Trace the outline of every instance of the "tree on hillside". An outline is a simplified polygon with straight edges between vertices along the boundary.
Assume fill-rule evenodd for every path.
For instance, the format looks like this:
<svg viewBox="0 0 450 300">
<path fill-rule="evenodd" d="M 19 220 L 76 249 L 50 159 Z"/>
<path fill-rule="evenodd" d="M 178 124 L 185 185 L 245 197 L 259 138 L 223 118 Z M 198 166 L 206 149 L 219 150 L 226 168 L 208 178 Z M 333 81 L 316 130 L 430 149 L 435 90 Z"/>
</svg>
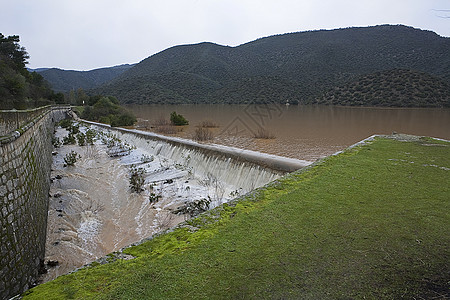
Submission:
<svg viewBox="0 0 450 300">
<path fill-rule="evenodd" d="M 55 103 L 64 103 L 64 97 L 62 93 L 55 94 L 50 87 L 49 83 L 39 74 L 35 72 L 30 73 L 26 68 L 27 60 L 29 56 L 24 47 L 20 46 L 19 41 L 19 36 L 15 35 L 7 37 L 0 33 L 0 109 L 12 109 L 10 108 L 22 109 L 32 107 L 38 107 L 44 105 Z"/>
<path fill-rule="evenodd" d="M 6 37 L 0 33 L 0 59 L 3 63 L 4 60 L 6 63 L 10 62 L 14 65 L 14 69 L 21 71 L 25 70 L 26 72 L 25 66 L 28 62 L 29 56 L 25 48 L 19 45 L 19 40 L 20 42 L 19 36 L 15 35 Z"/>
</svg>

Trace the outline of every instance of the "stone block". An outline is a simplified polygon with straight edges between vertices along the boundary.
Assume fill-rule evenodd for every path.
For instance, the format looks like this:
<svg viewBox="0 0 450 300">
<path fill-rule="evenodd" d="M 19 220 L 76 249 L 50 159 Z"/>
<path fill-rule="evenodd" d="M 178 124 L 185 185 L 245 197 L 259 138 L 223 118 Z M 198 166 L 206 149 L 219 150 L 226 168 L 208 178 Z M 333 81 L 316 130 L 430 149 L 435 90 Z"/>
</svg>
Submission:
<svg viewBox="0 0 450 300">
<path fill-rule="evenodd" d="M 13 183 L 12 179 L 9 179 L 6 183 L 7 190 L 10 192 L 13 191 Z"/>
<path fill-rule="evenodd" d="M 6 195 L 7 191 L 7 189 L 5 185 L 1 185 L 0 188 L 0 197 L 4 197 Z"/>
</svg>

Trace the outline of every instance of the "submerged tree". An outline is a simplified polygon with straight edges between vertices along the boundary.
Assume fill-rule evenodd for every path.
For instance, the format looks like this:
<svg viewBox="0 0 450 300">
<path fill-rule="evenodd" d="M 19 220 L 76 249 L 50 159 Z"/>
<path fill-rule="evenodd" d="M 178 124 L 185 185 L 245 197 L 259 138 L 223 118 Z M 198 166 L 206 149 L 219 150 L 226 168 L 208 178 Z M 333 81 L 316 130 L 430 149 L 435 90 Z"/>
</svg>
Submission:
<svg viewBox="0 0 450 300">
<path fill-rule="evenodd" d="M 170 118 L 172 124 L 176 126 L 181 126 L 190 124 L 189 123 L 181 114 L 177 114 L 175 111 L 171 113 Z"/>
</svg>

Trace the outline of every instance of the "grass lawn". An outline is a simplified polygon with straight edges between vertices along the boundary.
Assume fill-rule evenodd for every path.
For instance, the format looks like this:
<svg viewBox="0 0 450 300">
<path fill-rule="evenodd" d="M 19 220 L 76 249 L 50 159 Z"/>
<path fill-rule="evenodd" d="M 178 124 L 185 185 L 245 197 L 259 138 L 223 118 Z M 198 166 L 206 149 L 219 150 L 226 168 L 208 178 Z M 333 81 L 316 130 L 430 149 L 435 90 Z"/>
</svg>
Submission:
<svg viewBox="0 0 450 300">
<path fill-rule="evenodd" d="M 292 174 L 229 205 L 225 205 L 191 221 L 185 226 L 124 251 L 135 256 L 133 260 L 117 260 L 107 264 L 90 267 L 29 290 L 23 299 L 399 299 L 428 299 L 450 297 L 450 143 L 424 138 L 414 141 L 405 142 L 383 138 L 378 138 L 371 143 L 329 158 L 306 170 Z"/>
</svg>

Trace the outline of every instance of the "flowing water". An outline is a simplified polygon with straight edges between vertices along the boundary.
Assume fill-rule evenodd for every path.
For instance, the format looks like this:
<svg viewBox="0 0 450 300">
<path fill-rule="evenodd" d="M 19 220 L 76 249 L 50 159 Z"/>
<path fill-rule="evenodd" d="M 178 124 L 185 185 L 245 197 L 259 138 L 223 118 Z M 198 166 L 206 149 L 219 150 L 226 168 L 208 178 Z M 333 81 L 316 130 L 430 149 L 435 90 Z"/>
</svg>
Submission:
<svg viewBox="0 0 450 300">
<path fill-rule="evenodd" d="M 205 120 L 211 120 L 221 127 L 211 129 L 215 136 L 213 143 L 222 144 L 294 158 L 312 161 L 322 157 L 330 155 L 374 134 L 390 134 L 394 132 L 450 139 L 450 109 L 430 108 L 373 108 L 351 107 L 284 105 L 129 105 L 128 108 L 134 112 L 138 117 L 149 122 L 141 122 L 142 126 L 150 128 L 159 119 L 163 118 L 168 119 L 171 112 L 175 111 L 190 120 L 190 124 L 174 135 L 188 138 L 192 137 L 197 124 Z M 262 126 L 274 135 L 276 139 L 256 139 L 252 137 Z"/>
<path fill-rule="evenodd" d="M 100 133 L 94 145 L 64 145 L 58 149 L 53 160 L 46 247 L 46 261 L 58 261 L 58 266 L 49 269 L 48 273 L 41 277 L 42 282 L 48 281 L 140 240 L 171 227 L 188 218 L 187 214 L 174 214 L 178 209 L 194 201 L 209 201 L 210 209 L 274 180 L 284 173 L 247 162 L 211 153 L 206 153 L 197 148 L 171 144 L 163 140 L 145 139 L 134 134 L 105 129 L 95 126 L 90 127 Z M 144 189 L 139 194 L 130 190 L 130 175 L 133 170 L 141 169 L 145 182 Z M 64 159 L 73 150 L 81 156 L 73 166 L 65 166 Z M 59 128 L 55 136 L 62 140 L 68 133 L 65 129 Z M 258 154 L 264 158 L 270 155 Z"/>
</svg>

